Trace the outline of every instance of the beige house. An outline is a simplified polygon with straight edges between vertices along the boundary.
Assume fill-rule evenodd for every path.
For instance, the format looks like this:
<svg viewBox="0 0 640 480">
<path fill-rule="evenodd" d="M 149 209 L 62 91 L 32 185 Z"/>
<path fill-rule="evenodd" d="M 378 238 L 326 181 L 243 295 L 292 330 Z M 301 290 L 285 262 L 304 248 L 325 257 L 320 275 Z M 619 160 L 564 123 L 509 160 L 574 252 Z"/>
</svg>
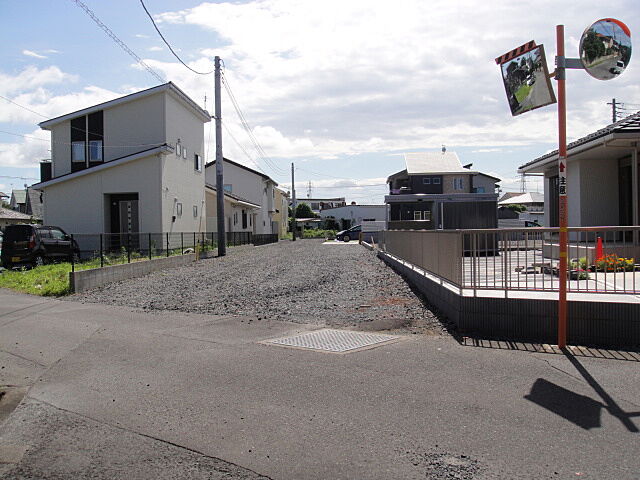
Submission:
<svg viewBox="0 0 640 480">
<path fill-rule="evenodd" d="M 224 192 L 225 232 L 253 232 L 256 219 L 259 216 L 260 206 L 232 193 Z M 210 216 L 206 217 L 206 228 L 207 232 L 217 232 L 217 192 L 215 186 L 206 183 L 205 187 L 206 201 L 206 210 Z"/>
<path fill-rule="evenodd" d="M 288 212 L 289 204 L 289 198 L 290 194 L 276 187 L 275 192 L 275 197 L 276 213 L 275 218 L 278 225 L 278 232 L 279 238 L 283 238 L 287 234 L 288 230 L 288 220 L 289 216 Z"/>
<path fill-rule="evenodd" d="M 51 164 L 43 171 L 44 179 L 32 187 L 44 192 L 44 223 L 59 226 L 72 233 L 198 232 L 206 229 L 205 176 L 202 158 L 204 153 L 204 124 L 210 121 L 210 114 L 201 108 L 174 84 L 170 82 L 158 86 L 41 122 L 40 127 L 51 132 Z"/>
<path fill-rule="evenodd" d="M 279 226 L 276 209 L 275 190 L 277 183 L 265 174 L 225 158 L 223 172 L 225 194 L 231 194 L 243 199 L 252 204 L 261 207 L 256 211 L 249 212 L 254 216 L 251 220 L 252 230 L 253 234 L 265 234 L 278 233 Z M 215 160 L 205 165 L 206 183 L 212 186 L 216 184 Z M 211 215 L 209 218 L 212 223 L 207 223 L 217 232 L 215 210 L 210 209 L 212 203 L 208 203 L 207 208 Z M 225 210 L 225 225 L 229 226 L 229 217 Z"/>
</svg>

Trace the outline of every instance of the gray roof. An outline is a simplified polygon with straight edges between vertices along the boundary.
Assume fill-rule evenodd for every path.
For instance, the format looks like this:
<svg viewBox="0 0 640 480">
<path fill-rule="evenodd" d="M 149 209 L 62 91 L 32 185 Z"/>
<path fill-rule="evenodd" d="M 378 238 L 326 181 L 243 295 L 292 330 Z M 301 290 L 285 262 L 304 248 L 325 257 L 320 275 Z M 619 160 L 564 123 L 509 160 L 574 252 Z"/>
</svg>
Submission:
<svg viewBox="0 0 640 480">
<path fill-rule="evenodd" d="M 43 199 L 42 192 L 29 188 L 28 187 L 27 194 L 27 212 L 31 214 L 34 219 L 41 220 L 43 219 Z"/>
<path fill-rule="evenodd" d="M 568 154 L 571 149 L 613 133 L 638 133 L 640 136 L 640 111 L 614 123 L 613 123 L 586 136 L 578 139 L 568 144 L 567 146 Z M 529 166 L 544 160 L 553 158 L 558 156 L 558 150 L 554 150 L 531 161 L 519 167 L 519 170 L 525 169 Z"/>
<path fill-rule="evenodd" d="M 30 220 L 32 216 L 16 211 L 0 207 L 0 219 L 19 220 Z"/>
<path fill-rule="evenodd" d="M 421 152 L 407 153 L 404 155 L 408 175 L 421 174 L 435 174 L 458 173 L 478 173 L 463 167 L 457 153 L 448 151 L 444 152 L 439 151 L 437 152 Z"/>
<path fill-rule="evenodd" d="M 529 192 L 516 195 L 504 200 L 499 201 L 497 205 L 521 204 L 544 203 L 544 194 L 536 192 Z"/>
<path fill-rule="evenodd" d="M 25 204 L 26 202 L 26 192 L 25 188 L 20 190 L 12 190 L 12 194 L 15 199 L 16 204 Z"/>
</svg>

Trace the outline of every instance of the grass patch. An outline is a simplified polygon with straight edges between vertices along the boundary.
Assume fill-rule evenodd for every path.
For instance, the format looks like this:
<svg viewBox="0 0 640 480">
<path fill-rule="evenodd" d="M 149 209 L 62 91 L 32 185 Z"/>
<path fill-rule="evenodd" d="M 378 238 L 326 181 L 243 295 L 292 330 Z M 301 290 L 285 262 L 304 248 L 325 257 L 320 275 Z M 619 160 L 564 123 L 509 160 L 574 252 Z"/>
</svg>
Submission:
<svg viewBox="0 0 640 480">
<path fill-rule="evenodd" d="M 70 294 L 69 275 L 71 268 L 71 263 L 61 263 L 42 266 L 37 268 L 20 270 L 4 271 L 0 276 L 0 287 L 7 288 L 25 293 L 43 296 L 61 296 Z"/>
<path fill-rule="evenodd" d="M 518 103 L 522 103 L 522 102 L 529 94 L 533 86 L 523 85 L 516 91 L 515 95 L 518 102 Z"/>
</svg>

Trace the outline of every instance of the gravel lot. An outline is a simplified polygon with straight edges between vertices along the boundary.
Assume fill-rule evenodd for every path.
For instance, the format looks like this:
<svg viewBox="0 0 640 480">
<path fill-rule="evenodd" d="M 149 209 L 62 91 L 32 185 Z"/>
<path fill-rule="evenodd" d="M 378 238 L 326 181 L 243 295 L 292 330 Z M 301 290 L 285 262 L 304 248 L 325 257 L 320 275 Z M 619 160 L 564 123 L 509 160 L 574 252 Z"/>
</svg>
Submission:
<svg viewBox="0 0 640 480">
<path fill-rule="evenodd" d="M 257 320 L 266 318 L 319 325 L 350 326 L 371 330 L 401 330 L 424 333 L 441 334 L 444 330 L 438 318 L 409 287 L 402 278 L 364 247 L 351 244 L 324 244 L 319 240 L 300 240 L 296 242 L 286 241 L 260 247 L 248 246 L 227 248 L 227 256 L 197 262 L 192 265 L 154 273 L 141 278 L 126 280 L 67 298 L 72 301 L 106 303 L 129 306 L 146 310 L 170 310 L 206 314 L 231 314 L 255 316 Z"/>
</svg>

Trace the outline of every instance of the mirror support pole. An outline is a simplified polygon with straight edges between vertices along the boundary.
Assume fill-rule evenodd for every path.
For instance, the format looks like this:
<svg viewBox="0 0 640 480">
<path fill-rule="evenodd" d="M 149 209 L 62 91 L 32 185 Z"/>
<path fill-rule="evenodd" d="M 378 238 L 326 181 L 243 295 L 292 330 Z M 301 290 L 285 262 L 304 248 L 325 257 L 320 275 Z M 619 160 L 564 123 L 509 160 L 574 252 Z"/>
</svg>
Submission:
<svg viewBox="0 0 640 480">
<path fill-rule="evenodd" d="M 557 50 L 556 65 L 556 74 L 555 78 L 558 83 L 558 133 L 559 143 L 558 156 L 559 186 L 559 290 L 558 313 L 558 346 L 561 350 L 566 347 L 567 325 L 567 297 L 568 251 L 568 238 L 567 228 L 568 224 L 567 197 L 567 170 L 566 117 L 565 64 L 566 66 L 564 39 L 564 25 L 556 25 Z"/>
</svg>

